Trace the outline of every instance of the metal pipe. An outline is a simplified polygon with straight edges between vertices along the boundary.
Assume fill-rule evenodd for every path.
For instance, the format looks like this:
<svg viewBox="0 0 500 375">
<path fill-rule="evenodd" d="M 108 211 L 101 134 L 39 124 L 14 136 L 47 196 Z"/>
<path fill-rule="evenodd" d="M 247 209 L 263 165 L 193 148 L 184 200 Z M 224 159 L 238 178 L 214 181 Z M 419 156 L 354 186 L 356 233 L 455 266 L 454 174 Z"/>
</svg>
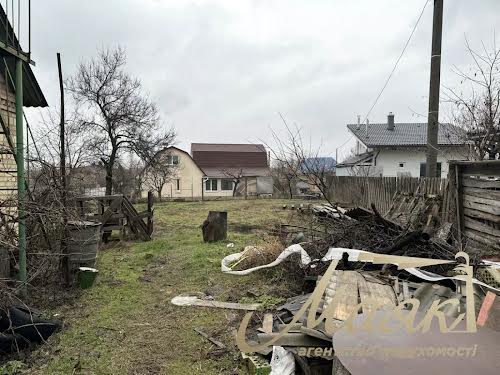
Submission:
<svg viewBox="0 0 500 375">
<path fill-rule="evenodd" d="M 16 106 L 16 146 L 17 168 L 18 209 L 19 259 L 19 280 L 21 283 L 21 293 L 25 294 L 27 277 L 26 268 L 26 238 L 25 215 L 25 194 L 24 151 L 24 138 L 23 115 L 23 61 L 17 57 L 16 64 L 15 90 Z"/>
</svg>

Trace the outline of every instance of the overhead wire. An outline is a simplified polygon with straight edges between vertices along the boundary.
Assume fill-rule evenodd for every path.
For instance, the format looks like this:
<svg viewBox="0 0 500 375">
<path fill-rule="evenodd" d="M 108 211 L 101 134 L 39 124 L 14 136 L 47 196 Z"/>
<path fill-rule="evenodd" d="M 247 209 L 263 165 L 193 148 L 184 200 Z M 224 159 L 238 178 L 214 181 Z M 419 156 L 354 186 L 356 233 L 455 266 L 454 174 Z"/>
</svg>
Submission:
<svg viewBox="0 0 500 375">
<path fill-rule="evenodd" d="M 404 46 L 402 51 L 396 61 L 392 69 L 383 86 L 372 105 L 366 115 L 362 123 L 364 123 L 371 113 L 382 95 L 395 72 L 399 63 L 404 55 L 416 30 L 418 25 L 422 18 L 425 10 L 430 0 L 426 0 L 426 1 L 410 34 Z"/>
<path fill-rule="evenodd" d="M 426 0 L 424 6 L 420 12 L 418 17 L 407 40 L 390 73 L 381 89 L 378 94 L 372 105 L 361 123 L 365 123 L 369 116 L 373 110 L 387 87 L 399 64 L 406 51 L 417 28 L 422 18 L 426 8 L 430 0 Z M 354 134 L 351 134 L 351 137 L 340 146 L 336 150 L 340 149 L 346 145 L 354 136 Z"/>
</svg>

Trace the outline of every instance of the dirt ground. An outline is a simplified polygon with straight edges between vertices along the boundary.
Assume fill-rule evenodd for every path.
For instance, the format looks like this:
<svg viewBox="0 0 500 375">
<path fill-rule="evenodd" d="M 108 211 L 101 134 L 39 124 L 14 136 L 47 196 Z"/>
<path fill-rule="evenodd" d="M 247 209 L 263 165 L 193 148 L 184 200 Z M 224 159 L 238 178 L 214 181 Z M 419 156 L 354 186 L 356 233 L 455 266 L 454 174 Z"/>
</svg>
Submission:
<svg viewBox="0 0 500 375">
<path fill-rule="evenodd" d="M 156 205 L 154 239 L 149 242 L 114 242 L 101 250 L 98 263 L 99 275 L 94 287 L 81 293 L 73 302 L 54 307 L 50 312 L 58 314 L 64 323 L 63 330 L 50 338 L 48 343 L 36 349 L 27 361 L 24 373 L 39 374 L 242 374 L 239 350 L 235 347 L 233 335 L 244 313 L 228 310 L 197 307 L 182 307 L 171 305 L 170 299 L 183 292 L 202 292 L 222 301 L 263 302 L 272 305 L 295 293 L 286 284 L 279 270 L 242 276 L 223 275 L 220 271 L 220 260 L 226 255 L 263 241 L 267 229 L 278 222 L 289 223 L 296 211 L 282 210 L 283 200 L 240 200 L 236 201 L 191 202 L 168 202 Z M 228 210 L 228 241 L 211 244 L 203 244 L 200 226 L 210 210 Z M 195 332 L 194 328 L 199 328 L 225 344 L 228 350 L 221 351 Z M 235 246 L 228 249 L 227 242 L 233 242 Z"/>
</svg>

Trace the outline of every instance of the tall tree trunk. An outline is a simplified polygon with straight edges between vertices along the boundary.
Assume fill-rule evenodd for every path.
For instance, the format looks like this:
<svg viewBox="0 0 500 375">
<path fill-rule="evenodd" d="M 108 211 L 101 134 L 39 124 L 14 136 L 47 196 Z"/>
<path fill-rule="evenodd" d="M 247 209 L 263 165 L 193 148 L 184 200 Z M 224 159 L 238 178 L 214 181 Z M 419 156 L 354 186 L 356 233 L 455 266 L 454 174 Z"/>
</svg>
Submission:
<svg viewBox="0 0 500 375">
<path fill-rule="evenodd" d="M 113 174 L 114 164 L 116 157 L 116 146 L 113 140 L 112 142 L 113 150 L 112 150 L 108 163 L 105 164 L 106 170 L 106 195 L 111 195 L 113 191 Z"/>
<path fill-rule="evenodd" d="M 288 180 L 288 186 L 290 198 L 291 200 L 293 197 L 292 181 L 290 180 Z"/>
<path fill-rule="evenodd" d="M 111 195 L 112 193 L 113 175 L 112 166 L 110 166 L 109 163 L 106 167 L 106 180 L 105 178 L 106 184 L 106 195 Z"/>
<path fill-rule="evenodd" d="M 161 203 L 162 199 L 162 192 L 161 194 L 162 190 L 162 186 L 161 188 L 157 189 L 158 197 L 158 199 Z"/>
</svg>

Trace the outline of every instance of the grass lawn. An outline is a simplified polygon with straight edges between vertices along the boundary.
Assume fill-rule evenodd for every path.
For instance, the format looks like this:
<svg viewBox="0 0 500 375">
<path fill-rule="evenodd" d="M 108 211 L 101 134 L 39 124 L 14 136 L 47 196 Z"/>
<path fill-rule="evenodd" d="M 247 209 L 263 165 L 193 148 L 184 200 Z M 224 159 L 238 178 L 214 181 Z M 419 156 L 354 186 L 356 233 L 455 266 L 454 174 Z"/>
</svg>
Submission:
<svg viewBox="0 0 500 375">
<path fill-rule="evenodd" d="M 65 328 L 49 340 L 49 345 L 42 345 L 33 356 L 41 359 L 27 373 L 37 374 L 238 374 L 240 365 L 239 353 L 234 344 L 233 329 L 238 326 L 244 313 L 230 310 L 196 307 L 178 307 L 169 303 L 172 297 L 185 292 L 201 292 L 212 295 L 217 301 L 280 302 L 278 296 L 287 293 L 287 285 L 280 276 L 279 269 L 242 276 L 223 275 L 220 271 L 220 262 L 223 256 L 241 250 L 244 246 L 263 242 L 265 230 L 277 222 L 290 222 L 294 211 L 282 210 L 283 200 L 241 200 L 237 201 L 182 202 L 155 204 L 155 238 L 149 242 L 115 242 L 102 250 L 98 260 L 99 277 L 93 288 L 86 290 L 74 304 L 60 307 L 53 311 L 62 314 Z M 225 243 L 203 244 L 200 226 L 210 210 L 228 210 L 229 239 L 236 246 L 228 249 Z M 227 353 L 216 355 L 209 353 L 215 349 L 207 340 L 194 332 L 193 328 L 201 328 L 221 341 L 231 350 Z M 244 225 L 260 227 L 264 230 L 245 231 Z"/>
</svg>

